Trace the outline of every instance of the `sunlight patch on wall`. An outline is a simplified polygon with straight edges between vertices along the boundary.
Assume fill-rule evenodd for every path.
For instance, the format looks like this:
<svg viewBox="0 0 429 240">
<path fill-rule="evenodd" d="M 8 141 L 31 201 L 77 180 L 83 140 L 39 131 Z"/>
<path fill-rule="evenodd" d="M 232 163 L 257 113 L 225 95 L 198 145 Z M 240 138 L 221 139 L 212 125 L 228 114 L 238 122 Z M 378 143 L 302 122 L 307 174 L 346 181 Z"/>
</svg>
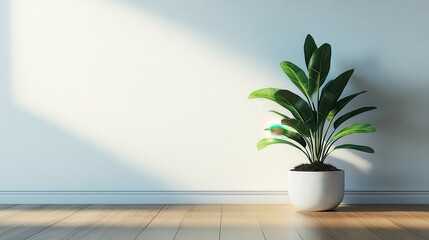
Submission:
<svg viewBox="0 0 429 240">
<path fill-rule="evenodd" d="M 338 159 L 347 163 L 356 168 L 361 172 L 365 173 L 369 173 L 372 167 L 371 163 L 366 159 L 358 155 L 352 150 L 336 150 L 336 151 L 332 153 L 332 156 Z M 338 162 L 336 162 L 332 164 L 336 164 Z"/>
<path fill-rule="evenodd" d="M 286 176 L 279 168 L 260 161 L 260 155 L 256 155 L 256 140 L 263 135 L 263 120 L 268 114 L 255 118 L 255 106 L 246 99 L 250 91 L 263 86 L 265 79 L 277 79 L 262 66 L 256 66 L 256 61 L 249 59 L 173 23 L 164 20 L 144 10 L 121 6 L 118 1 L 103 1 L 99 0 L 81 1 L 18 0 L 12 2 L 12 93 L 14 102 L 24 109 L 117 156 L 136 168 L 149 169 L 160 176 L 192 189 L 215 189 L 221 186 L 250 189 L 257 188 L 284 189 Z M 256 177 L 261 169 L 273 176 L 268 180 Z M 220 184 L 217 178 L 221 173 L 226 181 Z M 237 169 L 241 169 L 237 181 L 230 181 L 237 178 Z M 265 152 L 267 158 L 276 153 Z M 248 167 L 242 170 L 244 161 Z M 206 179 L 199 182 L 194 179 Z"/>
</svg>

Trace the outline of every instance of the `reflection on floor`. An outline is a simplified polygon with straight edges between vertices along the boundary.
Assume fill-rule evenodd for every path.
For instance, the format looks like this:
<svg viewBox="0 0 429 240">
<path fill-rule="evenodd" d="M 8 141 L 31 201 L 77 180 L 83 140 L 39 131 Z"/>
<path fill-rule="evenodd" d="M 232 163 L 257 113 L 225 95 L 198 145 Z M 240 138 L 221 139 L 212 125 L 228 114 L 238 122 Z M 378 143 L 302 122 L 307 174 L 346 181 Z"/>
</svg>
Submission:
<svg viewBox="0 0 429 240">
<path fill-rule="evenodd" d="M 356 239 L 361 240 L 384 239 L 429 239 L 429 205 L 342 205 L 334 211 L 322 212 L 300 212 L 289 205 L 0 205 L 0 239 L 38 239 L 42 240 L 55 239 L 110 239 L 127 240 L 131 239 L 170 240 L 212 240 L 266 240 L 306 239 L 310 240 L 329 239 Z"/>
</svg>

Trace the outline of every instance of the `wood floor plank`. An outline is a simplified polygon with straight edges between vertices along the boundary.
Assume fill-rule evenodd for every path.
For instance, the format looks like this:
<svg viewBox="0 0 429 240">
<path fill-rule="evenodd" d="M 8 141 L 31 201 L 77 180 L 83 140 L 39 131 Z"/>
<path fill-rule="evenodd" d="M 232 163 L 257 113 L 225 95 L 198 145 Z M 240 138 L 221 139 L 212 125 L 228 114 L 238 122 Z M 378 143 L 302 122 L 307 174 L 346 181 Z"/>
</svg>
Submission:
<svg viewBox="0 0 429 240">
<path fill-rule="evenodd" d="M 311 212 L 302 212 L 293 208 L 292 213 L 292 223 L 294 227 L 303 240 L 332 240 L 339 239 L 337 235 L 331 231 Z"/>
<path fill-rule="evenodd" d="M 112 239 L 125 240 L 130 239 L 134 240 L 153 220 L 166 205 L 149 205 L 151 206 L 143 205 L 135 205 L 135 206 L 122 214 L 122 216 L 118 216 L 118 222 L 113 224 L 115 228 L 110 228 L 109 230 L 102 234 L 102 239 Z"/>
<path fill-rule="evenodd" d="M 8 239 L 15 240 L 26 239 L 37 233 L 62 220 L 72 215 L 80 210 L 86 206 L 83 205 L 46 205 L 39 208 L 26 211 L 20 214 L 15 215 L 1 221 L 0 226 L 0 239 Z"/>
<path fill-rule="evenodd" d="M 39 208 L 47 207 L 49 205 L 33 204 L 28 204 L 24 205 L 17 205 L 3 209 L 0 212 L 0 221 L 1 221 L 12 216 L 17 216 L 21 214 L 25 214 L 26 211 L 36 210 Z"/>
<path fill-rule="evenodd" d="M 344 216 L 351 219 L 370 231 L 374 234 L 381 239 L 404 240 L 402 239 L 416 240 L 420 240 L 425 239 L 414 233 L 400 227 L 400 225 L 395 224 L 394 219 L 392 215 L 387 214 L 382 205 L 349 205 L 339 209 Z"/>
<path fill-rule="evenodd" d="M 319 212 L 309 213 L 309 215 L 320 221 L 325 227 L 327 232 L 329 232 L 331 236 L 335 236 L 334 238 L 340 239 L 355 240 L 363 240 L 361 239 L 370 240 L 381 240 L 380 238 L 364 226 L 359 222 L 353 220 L 353 219 L 349 218 L 338 211 L 327 211 L 323 212 Z"/>
<path fill-rule="evenodd" d="M 43 240 L 50 239 L 54 240 L 59 239 L 69 239 L 79 232 L 79 231 L 92 226 L 101 218 L 105 218 L 114 208 L 115 210 L 115 205 L 92 205 L 67 218 L 29 238 L 29 240 Z"/>
<path fill-rule="evenodd" d="M 422 205 L 408 204 L 406 205 L 383 205 L 387 208 L 392 211 L 395 211 L 400 212 L 409 216 L 413 218 L 416 218 L 426 222 L 429 223 L 429 205 Z"/>
<path fill-rule="evenodd" d="M 429 239 L 429 205 L 342 205 L 334 211 L 322 212 L 301 212 L 289 205 L 131 205 L 48 205 L 0 205 L 0 240 L 9 239 L 18 240 L 22 239 L 37 240 L 61 240 L 115 239 L 124 240 L 191 240 L 195 239 L 214 240 L 281 240 L 285 239 L 292 240 L 334 240 L 339 239 L 356 240 L 360 239 L 369 240 L 389 239 L 396 240 L 414 240 Z"/>
<path fill-rule="evenodd" d="M 28 220 L 33 218 L 37 218 L 42 216 L 51 210 L 55 210 L 65 206 L 66 205 L 17 205 L 16 207 L 6 209 L 6 210 L 2 211 L 0 216 L 1 220 L 0 231 L 0 235 L 1 235 L 10 230 L 23 224 L 23 225 L 28 224 Z"/>
<path fill-rule="evenodd" d="M 293 226 L 292 221 L 293 221 L 291 212 L 292 214 L 291 206 L 283 205 L 258 205 L 254 206 L 259 223 L 261 228 L 264 235 L 267 240 L 301 240 L 301 238 Z"/>
<path fill-rule="evenodd" d="M 103 225 L 99 227 L 90 232 L 90 234 L 82 235 L 78 239 L 95 239 L 118 240 L 134 240 L 147 226 L 155 217 L 160 211 L 163 207 L 163 205 L 130 205 L 130 208 L 126 208 L 118 210 L 108 218 L 105 221 L 99 222 Z"/>
<path fill-rule="evenodd" d="M 397 210 L 393 207 L 389 206 L 384 206 L 386 211 L 384 217 L 390 218 L 392 222 L 401 228 L 418 236 L 424 239 L 429 239 L 429 212 L 422 211 L 422 208 L 418 211 L 411 210 L 407 211 L 401 207 L 401 210 Z M 427 215 L 422 218 L 422 214 Z"/>
<path fill-rule="evenodd" d="M 141 233 L 136 239 L 137 240 L 172 240 L 176 234 L 184 217 L 190 208 L 190 205 L 169 205 L 164 208 L 161 211 L 152 221 Z"/>
<path fill-rule="evenodd" d="M 222 240 L 264 240 L 265 238 L 258 221 L 256 214 L 251 206 L 241 205 L 223 205 L 220 238 Z"/>
<path fill-rule="evenodd" d="M 177 240 L 201 240 L 203 235 L 204 240 L 219 240 L 220 229 L 222 210 L 222 205 L 194 205 L 189 208 L 187 215 L 185 215 L 177 233 L 174 239 Z"/>
<path fill-rule="evenodd" d="M 149 223 L 161 209 L 162 205 L 94 205 L 80 213 L 80 212 L 54 225 L 29 239 L 71 239 L 69 240 L 77 239 L 81 240 L 88 239 L 115 239 L 122 240 L 135 239 L 138 235 Z"/>
</svg>

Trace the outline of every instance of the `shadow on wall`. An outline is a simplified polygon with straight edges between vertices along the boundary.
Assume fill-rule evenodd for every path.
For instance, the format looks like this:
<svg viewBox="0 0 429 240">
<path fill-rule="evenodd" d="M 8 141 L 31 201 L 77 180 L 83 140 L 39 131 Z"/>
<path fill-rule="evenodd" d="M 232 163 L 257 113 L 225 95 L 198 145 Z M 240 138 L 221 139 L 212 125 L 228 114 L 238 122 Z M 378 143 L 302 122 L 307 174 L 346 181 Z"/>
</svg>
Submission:
<svg viewBox="0 0 429 240">
<path fill-rule="evenodd" d="M 111 155 L 74 136 L 73 133 L 67 132 L 19 108 L 12 102 L 10 92 L 10 50 L 9 33 L 10 22 L 8 1 L 0 1 L 0 117 L 0 159 L 1 171 L 0 178 L 1 186 L 0 191 L 113 191 L 117 190 L 132 191 L 143 189 L 163 189 L 164 183 L 149 173 L 142 174 L 121 163 L 121 159 Z"/>
<path fill-rule="evenodd" d="M 375 114 L 375 118 L 372 121 L 377 128 L 377 133 L 373 136 L 368 144 L 375 146 L 377 152 L 381 153 L 375 161 L 382 163 L 374 166 L 380 174 L 367 176 L 371 180 L 385 182 L 398 186 L 403 185 L 404 179 L 412 179 L 418 176 L 426 178 L 427 172 L 429 137 L 429 127 L 428 123 L 429 115 L 427 105 L 429 98 L 426 87 L 412 80 L 393 79 L 377 78 L 377 82 L 366 80 L 370 78 L 358 75 L 354 80 L 355 85 L 360 89 L 369 89 L 370 93 L 363 99 L 363 103 L 368 105 L 374 102 L 379 109 Z M 421 183 L 423 179 L 417 178 L 418 181 L 415 186 L 409 186 L 407 190 L 420 190 L 417 186 Z M 402 82 L 400 87 L 394 86 L 395 82 Z M 380 75 L 372 71 L 367 74 L 369 74 Z M 426 82 L 423 78 L 420 83 Z"/>
</svg>

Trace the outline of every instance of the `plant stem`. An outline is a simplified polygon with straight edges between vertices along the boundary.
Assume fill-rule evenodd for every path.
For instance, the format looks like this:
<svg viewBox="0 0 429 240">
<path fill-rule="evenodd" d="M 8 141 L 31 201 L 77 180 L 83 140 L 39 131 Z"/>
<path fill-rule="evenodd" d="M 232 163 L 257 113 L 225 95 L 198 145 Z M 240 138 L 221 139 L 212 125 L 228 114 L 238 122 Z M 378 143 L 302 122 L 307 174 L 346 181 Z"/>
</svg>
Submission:
<svg viewBox="0 0 429 240">
<path fill-rule="evenodd" d="M 309 148 L 310 152 L 309 153 L 307 149 L 308 148 L 305 148 L 308 153 L 309 157 L 311 152 L 311 154 L 312 156 L 312 151 L 311 151 L 312 145 L 311 141 L 308 140 L 307 137 L 303 136 L 304 141 L 306 142 Z M 311 140 L 311 137 L 310 138 Z M 311 163 L 311 160 L 310 161 Z"/>
<path fill-rule="evenodd" d="M 328 146 L 325 151 L 324 155 L 325 155 L 324 157 L 326 158 L 329 154 L 330 152 L 329 151 L 332 146 L 338 139 L 335 140 L 331 142 L 327 142 L 327 146 Z M 328 139 L 330 139 L 335 131 L 334 129 L 330 135 Z"/>
<path fill-rule="evenodd" d="M 315 142 L 315 138 L 317 135 L 317 131 L 315 132 L 310 131 L 310 141 L 307 142 L 308 146 L 309 144 L 309 149 L 311 153 L 311 156 L 310 163 L 312 163 L 315 161 L 316 157 L 317 149 L 316 150 L 317 144 L 316 140 Z M 311 96 L 309 96 L 306 94 L 304 94 L 306 99 L 308 103 L 311 107 L 313 111 L 317 113 L 316 108 L 312 100 L 311 101 Z"/>
<path fill-rule="evenodd" d="M 328 133 L 332 123 L 332 121 L 330 121 L 327 128 L 326 129 L 325 133 L 323 134 L 322 141 L 322 162 L 323 162 L 325 158 L 324 154 L 325 154 L 327 144 L 327 140 L 328 140 L 330 139 L 326 139 L 327 133 Z M 322 131 L 323 133 L 323 128 Z M 326 145 L 325 143 L 326 141 Z"/>
<path fill-rule="evenodd" d="M 317 139 L 316 137 L 317 144 L 316 142 L 317 148 L 317 160 L 320 161 L 321 141 L 320 137 L 321 137 L 320 133 L 321 129 L 319 121 L 319 110 L 320 92 L 320 87 L 319 85 L 320 81 L 318 81 L 317 86 L 317 96 L 316 101 L 317 105 L 316 114 L 316 125 L 317 123 L 316 129 L 317 133 L 316 131 Z"/>
</svg>

